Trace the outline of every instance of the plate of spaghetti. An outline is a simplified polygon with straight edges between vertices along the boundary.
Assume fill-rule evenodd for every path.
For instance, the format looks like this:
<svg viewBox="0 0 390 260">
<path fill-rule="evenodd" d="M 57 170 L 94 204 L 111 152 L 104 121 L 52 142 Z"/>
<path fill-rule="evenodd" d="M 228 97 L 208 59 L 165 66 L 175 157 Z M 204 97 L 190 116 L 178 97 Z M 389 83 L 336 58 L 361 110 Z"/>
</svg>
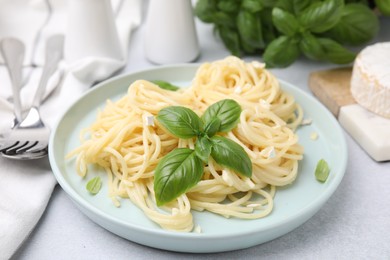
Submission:
<svg viewBox="0 0 390 260">
<path fill-rule="evenodd" d="M 288 233 L 312 217 L 331 196 L 341 182 L 346 168 L 347 156 L 346 142 L 338 122 L 318 101 L 297 87 L 278 79 L 259 62 L 246 62 L 234 56 L 208 63 L 165 66 L 115 77 L 99 84 L 86 93 L 67 110 L 53 130 L 49 146 L 49 159 L 56 179 L 78 208 L 92 220 L 106 229 L 128 240 L 151 247 L 181 252 L 219 252 L 246 248 L 263 243 Z M 171 132 L 183 132 L 175 114 L 166 115 L 172 130 L 160 120 L 162 111 L 179 108 L 192 113 L 202 125 L 207 119 L 210 123 L 188 137 L 176 136 Z M 326 181 L 318 181 L 315 176 L 316 166 L 321 159 L 329 165 L 330 171 Z M 238 104 L 239 112 L 235 113 L 227 106 L 219 106 L 212 115 L 209 110 L 225 100 Z M 236 166 L 242 163 L 242 153 L 248 158 L 250 173 L 242 175 Z M 166 202 L 160 204 L 163 191 L 172 195 Z M 169 86 L 181 86 L 168 89 L 155 82 L 169 82 Z M 182 154 L 172 155 L 175 150 L 187 153 L 184 160 Z M 233 113 L 235 122 L 227 122 Z M 223 141 L 231 146 L 217 146 Z M 198 151 L 208 151 L 203 158 Z M 208 119 L 201 115 L 208 113 L 212 116 Z M 204 140 L 208 144 L 202 146 L 199 140 Z M 181 170 L 187 162 L 187 172 Z M 194 182 L 194 172 L 199 173 Z"/>
</svg>

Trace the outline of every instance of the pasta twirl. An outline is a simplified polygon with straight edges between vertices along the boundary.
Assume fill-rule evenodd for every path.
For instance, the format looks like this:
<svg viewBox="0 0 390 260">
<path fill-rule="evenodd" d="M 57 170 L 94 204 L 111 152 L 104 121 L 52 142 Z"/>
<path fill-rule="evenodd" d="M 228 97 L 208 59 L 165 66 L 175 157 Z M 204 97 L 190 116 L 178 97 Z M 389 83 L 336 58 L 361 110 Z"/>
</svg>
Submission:
<svg viewBox="0 0 390 260">
<path fill-rule="evenodd" d="M 189 87 L 174 92 L 165 90 L 150 82 L 143 80 L 136 81 L 129 87 L 127 95 L 115 102 L 108 101 L 103 110 L 99 112 L 96 120 L 91 126 L 81 133 L 81 145 L 68 154 L 68 158 L 76 157 L 76 168 L 79 175 L 86 176 L 89 164 L 96 164 L 104 168 L 108 176 L 108 192 L 114 203 L 119 207 L 121 198 L 128 198 L 136 205 L 153 221 L 165 229 L 189 232 L 193 230 L 194 224 L 191 209 L 201 211 L 206 210 L 227 217 L 250 219 L 265 217 L 272 211 L 276 186 L 288 185 L 295 180 L 298 170 L 298 161 L 302 159 L 303 149 L 298 143 L 298 138 L 294 131 L 302 119 L 302 111 L 292 96 L 282 91 L 276 78 L 258 62 L 247 63 L 235 57 L 227 57 L 225 59 L 201 65 Z M 217 164 L 211 159 L 205 168 L 203 178 L 197 185 L 175 200 L 161 208 L 157 207 L 154 199 L 153 180 L 154 170 L 160 159 L 175 148 L 180 147 L 194 148 L 194 139 L 185 140 L 176 138 L 162 129 L 156 120 L 150 123 L 150 118 L 156 115 L 164 107 L 175 105 L 188 107 L 200 115 L 205 111 L 207 107 L 220 100 L 228 98 L 236 100 L 242 107 L 239 123 L 235 129 L 223 135 L 242 146 L 252 161 L 253 171 L 251 178 L 243 177 Z"/>
</svg>

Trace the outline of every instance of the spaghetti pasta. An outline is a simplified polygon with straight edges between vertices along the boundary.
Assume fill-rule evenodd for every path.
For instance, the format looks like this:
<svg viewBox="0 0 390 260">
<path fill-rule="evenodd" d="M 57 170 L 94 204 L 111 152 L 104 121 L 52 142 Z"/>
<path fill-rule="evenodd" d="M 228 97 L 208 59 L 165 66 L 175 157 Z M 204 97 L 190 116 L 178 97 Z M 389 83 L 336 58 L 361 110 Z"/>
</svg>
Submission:
<svg viewBox="0 0 390 260">
<path fill-rule="evenodd" d="M 228 57 L 222 60 L 201 64 L 190 86 L 176 91 L 167 91 L 148 81 L 138 80 L 130 86 L 126 95 L 116 102 L 108 101 L 103 110 L 99 112 L 96 120 L 91 126 L 81 133 L 81 145 L 68 154 L 67 158 L 76 157 L 75 164 L 79 176 L 86 176 L 89 164 L 96 164 L 104 168 L 108 176 L 108 195 L 118 207 L 122 198 L 128 198 L 136 205 L 153 221 L 165 229 L 189 232 L 193 230 L 194 226 L 191 209 L 201 211 L 206 210 L 227 217 L 234 217 L 246 219 L 265 218 L 272 210 L 276 186 L 288 185 L 294 181 L 298 172 L 298 162 L 303 156 L 303 147 L 298 144 L 298 138 L 294 131 L 302 119 L 302 110 L 291 95 L 282 91 L 276 78 L 258 62 L 247 63 L 235 57 Z M 150 124 L 150 118 L 156 115 L 163 108 L 174 105 L 188 107 L 200 115 L 212 104 L 226 98 L 233 99 L 241 105 L 242 110 L 237 127 L 223 135 L 241 145 L 251 160 L 253 170 L 251 178 L 240 176 L 231 170 L 218 165 L 211 158 L 205 168 L 202 180 L 194 187 L 171 202 L 159 208 L 155 204 L 153 184 L 154 171 L 160 159 L 175 148 L 186 147 L 193 149 L 195 145 L 194 139 L 180 139 L 163 130 L 156 119 Z"/>
</svg>

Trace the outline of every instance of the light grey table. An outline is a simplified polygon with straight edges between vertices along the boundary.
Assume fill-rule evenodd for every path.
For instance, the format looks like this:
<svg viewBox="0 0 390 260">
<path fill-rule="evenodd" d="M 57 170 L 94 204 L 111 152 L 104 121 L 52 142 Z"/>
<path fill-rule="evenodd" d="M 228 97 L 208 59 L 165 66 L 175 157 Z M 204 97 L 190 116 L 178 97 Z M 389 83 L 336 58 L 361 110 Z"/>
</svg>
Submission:
<svg viewBox="0 0 390 260">
<path fill-rule="evenodd" d="M 215 254 L 185 254 L 165 251 L 147 247 L 128 241 L 109 232 L 97 225 L 79 211 L 61 188 L 57 185 L 45 213 L 32 233 L 15 255 L 15 259 L 190 259 L 194 258 L 207 259 L 312 259 L 390 259 L 390 162 L 378 163 L 372 160 L 346 132 L 345 134 L 349 152 L 347 172 L 338 189 L 320 211 L 304 224 L 286 235 L 269 242 L 247 249 Z M 277 76 L 309 92 L 307 84 L 308 76 L 311 71 L 333 67 L 335 65 L 312 62 L 302 58 L 289 68 L 272 70 Z M 201 55 L 196 62 L 210 61 L 223 58 L 229 54 L 218 40 L 214 38 L 212 28 L 197 21 L 197 26 L 201 49 Z M 121 73 L 127 73 L 156 66 L 145 59 L 143 48 L 143 25 L 132 36 L 129 47 L 130 51 L 128 65 Z M 375 41 L 390 41 L 390 18 L 381 21 L 381 33 Z"/>
</svg>

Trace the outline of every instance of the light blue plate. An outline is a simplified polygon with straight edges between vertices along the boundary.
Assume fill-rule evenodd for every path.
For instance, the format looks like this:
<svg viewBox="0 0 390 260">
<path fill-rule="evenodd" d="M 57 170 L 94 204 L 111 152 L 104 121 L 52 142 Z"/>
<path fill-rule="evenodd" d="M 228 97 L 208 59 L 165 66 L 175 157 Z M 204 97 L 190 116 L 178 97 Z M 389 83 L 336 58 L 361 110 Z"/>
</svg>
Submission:
<svg viewBox="0 0 390 260">
<path fill-rule="evenodd" d="M 298 227 L 314 215 L 331 196 L 338 186 L 342 179 L 346 169 L 347 153 L 346 143 L 341 128 L 333 116 L 317 101 L 309 95 L 288 83 L 282 81 L 282 88 L 293 95 L 298 103 L 303 107 L 305 117 L 313 120 L 311 125 L 303 126 L 298 129 L 299 141 L 304 147 L 305 151 L 304 159 L 300 163 L 298 177 L 294 183 L 286 187 L 277 189 L 274 208 L 271 214 L 265 218 L 254 220 L 229 219 L 207 212 L 194 212 L 195 225 L 200 225 L 203 233 L 182 233 L 164 230 L 151 221 L 135 206 L 128 200 L 122 200 L 121 208 L 116 208 L 108 197 L 105 174 L 102 170 L 95 168 L 89 169 L 100 175 L 103 179 L 103 188 L 96 196 L 91 196 L 85 189 L 86 181 L 95 175 L 90 174 L 88 178 L 82 179 L 76 174 L 74 160 L 64 161 L 65 155 L 79 145 L 79 133 L 81 129 L 90 125 L 95 119 L 98 108 L 103 108 L 107 99 L 115 100 L 126 94 L 129 84 L 138 79 L 153 80 L 157 79 L 164 80 L 183 86 L 188 86 L 198 66 L 192 65 L 179 66 L 161 67 L 153 69 L 116 77 L 102 83 L 90 90 L 67 110 L 52 132 L 49 148 L 49 158 L 55 176 L 61 186 L 82 212 L 95 222 L 110 231 L 122 237 L 141 244 L 162 249 L 184 252 L 219 252 L 245 248 L 263 243 L 283 235 Z M 313 175 L 317 163 L 322 157 L 329 163 L 331 170 L 328 180 L 324 183 L 318 182 Z M 314 141 L 310 139 L 311 132 L 316 132 L 320 138 Z"/>
</svg>

